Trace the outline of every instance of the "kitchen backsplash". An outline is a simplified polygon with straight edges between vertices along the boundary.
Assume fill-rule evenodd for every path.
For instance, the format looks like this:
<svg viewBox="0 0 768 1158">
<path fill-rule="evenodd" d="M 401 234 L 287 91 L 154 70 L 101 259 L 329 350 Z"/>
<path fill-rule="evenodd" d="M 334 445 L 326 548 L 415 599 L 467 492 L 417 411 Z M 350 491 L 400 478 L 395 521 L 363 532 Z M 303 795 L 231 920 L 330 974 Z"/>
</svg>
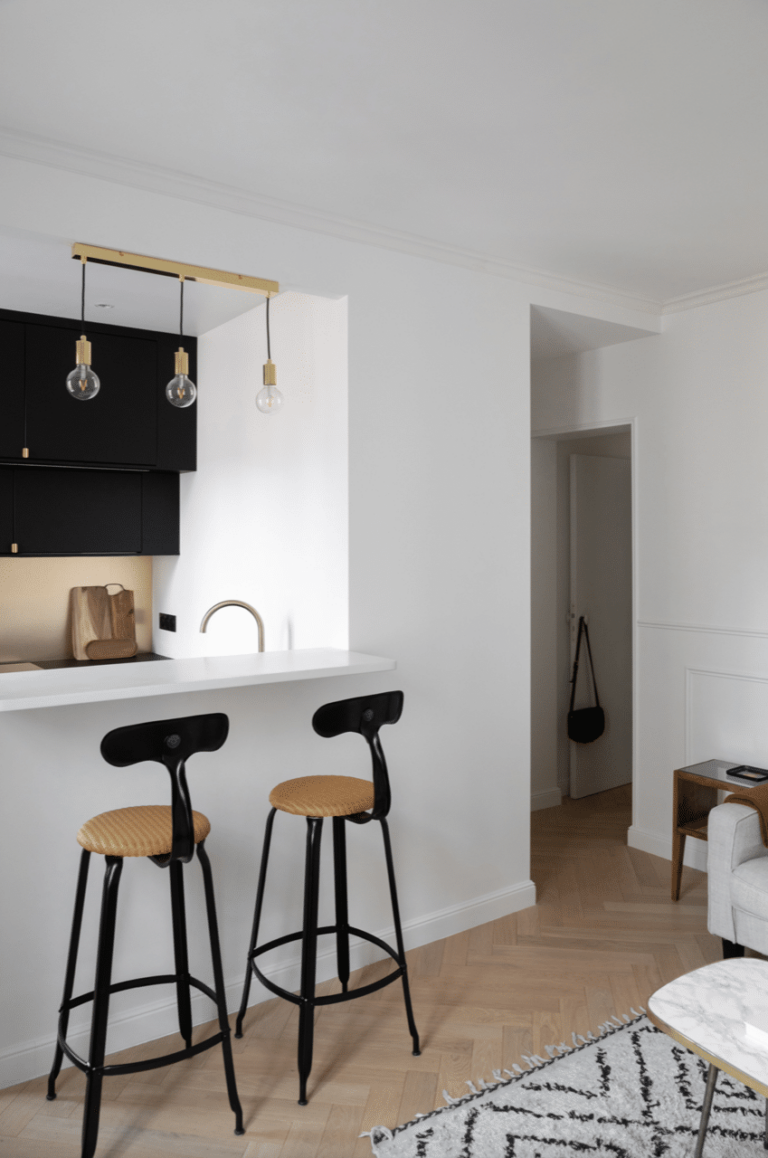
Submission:
<svg viewBox="0 0 768 1158">
<path fill-rule="evenodd" d="M 119 557 L 35 558 L 0 558 L 0 663 L 41 659 L 62 659 L 72 656 L 69 613 L 69 592 L 72 587 L 118 583 L 135 592 L 136 637 L 139 652 L 150 651 L 152 642 L 152 558 L 145 556 L 123 556 Z"/>
</svg>

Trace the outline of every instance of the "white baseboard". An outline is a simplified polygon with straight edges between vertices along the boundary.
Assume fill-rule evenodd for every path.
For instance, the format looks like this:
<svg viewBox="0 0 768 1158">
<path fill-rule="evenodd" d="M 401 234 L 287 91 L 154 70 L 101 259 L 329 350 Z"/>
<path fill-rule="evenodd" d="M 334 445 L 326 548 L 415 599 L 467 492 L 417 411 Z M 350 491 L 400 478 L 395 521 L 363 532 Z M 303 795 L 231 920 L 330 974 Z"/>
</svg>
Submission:
<svg viewBox="0 0 768 1158">
<path fill-rule="evenodd" d="M 405 923 L 402 931 L 407 949 L 413 949 L 535 905 L 536 892 L 534 883 L 529 880 L 432 913 Z M 141 1005 L 124 1014 L 110 1016 L 108 1048 L 111 1053 L 178 1032 L 175 998 L 164 997 Z M 47 1074 L 53 1060 L 55 1035 L 18 1044 L 0 1052 L 0 1089 Z M 298 990 L 300 983 L 300 956 L 298 952 L 291 959 L 271 968 L 265 966 L 263 972 L 274 982 L 291 991 Z M 86 1005 L 87 1013 L 71 1020 L 68 1042 L 81 1057 L 87 1053 L 90 1024 L 90 1005 Z M 352 939 L 350 943 L 351 968 L 355 969 L 383 958 L 384 954 L 373 944 Z M 336 975 L 335 945 L 331 945 L 317 957 L 317 982 L 328 980 Z M 215 1010 L 209 999 L 193 991 L 192 1006 L 193 1023 L 196 1025 L 214 1018 Z M 237 1012 L 241 998 L 243 979 L 241 975 L 226 982 L 227 1004 L 230 1013 Z M 274 996 L 253 979 L 250 1005 L 255 1005 Z M 391 944 L 394 940 L 394 929 L 390 927 L 375 934 Z M 210 983 L 206 973 L 200 980 Z M 169 985 L 162 992 L 172 990 Z"/>
<path fill-rule="evenodd" d="M 628 831 L 627 840 L 629 846 L 658 856 L 671 861 L 672 857 L 672 836 L 666 837 L 640 829 L 636 826 L 631 826 Z M 706 872 L 707 868 L 707 844 L 703 841 L 692 838 L 686 840 L 684 855 L 684 865 Z"/>
<path fill-rule="evenodd" d="M 560 788 L 556 787 L 544 791 L 531 794 L 531 812 L 535 811 L 558 806 L 562 803 L 562 794 Z"/>
</svg>

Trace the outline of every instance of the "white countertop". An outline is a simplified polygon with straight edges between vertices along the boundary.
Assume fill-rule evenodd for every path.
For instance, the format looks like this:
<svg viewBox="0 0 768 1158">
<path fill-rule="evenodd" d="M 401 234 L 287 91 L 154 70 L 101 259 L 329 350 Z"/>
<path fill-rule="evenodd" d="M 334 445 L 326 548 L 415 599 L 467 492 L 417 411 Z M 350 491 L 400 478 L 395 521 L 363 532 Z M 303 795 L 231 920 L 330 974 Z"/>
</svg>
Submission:
<svg viewBox="0 0 768 1158">
<path fill-rule="evenodd" d="M 8 672 L 0 674 L 0 711 L 12 711 L 226 688 L 395 670 L 396 662 L 392 659 L 336 649 L 309 649 L 233 656 L 169 659 L 155 662 L 102 665 L 87 668 Z"/>
</svg>

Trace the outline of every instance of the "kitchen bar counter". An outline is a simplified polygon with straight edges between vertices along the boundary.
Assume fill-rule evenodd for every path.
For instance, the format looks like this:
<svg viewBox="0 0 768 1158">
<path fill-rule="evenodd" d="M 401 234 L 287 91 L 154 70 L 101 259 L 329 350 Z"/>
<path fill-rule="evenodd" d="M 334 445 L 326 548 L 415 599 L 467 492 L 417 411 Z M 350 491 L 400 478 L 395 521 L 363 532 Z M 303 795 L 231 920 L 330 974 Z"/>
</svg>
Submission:
<svg viewBox="0 0 768 1158">
<path fill-rule="evenodd" d="M 336 649 L 308 649 L 232 656 L 167 659 L 161 663 L 100 663 L 85 667 L 0 673 L 0 711 L 4 712 L 133 698 L 149 697 L 189 692 L 395 670 L 396 662 L 392 659 Z"/>
</svg>

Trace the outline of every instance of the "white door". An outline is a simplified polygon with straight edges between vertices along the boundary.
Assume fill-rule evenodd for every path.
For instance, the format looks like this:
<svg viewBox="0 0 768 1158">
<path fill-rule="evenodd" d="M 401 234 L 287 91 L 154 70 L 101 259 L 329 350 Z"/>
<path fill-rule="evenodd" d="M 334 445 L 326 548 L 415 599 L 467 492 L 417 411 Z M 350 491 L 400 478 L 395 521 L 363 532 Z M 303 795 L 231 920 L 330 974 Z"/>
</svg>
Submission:
<svg viewBox="0 0 768 1158">
<path fill-rule="evenodd" d="M 605 710 L 606 726 L 602 737 L 587 745 L 570 741 L 570 796 L 577 799 L 627 783 L 632 779 L 632 651 L 631 486 L 630 459 L 574 455 L 570 459 L 571 550 L 571 672 L 575 653 L 579 617 L 583 615 L 587 621 L 601 706 Z M 594 704 L 585 644 L 582 636 L 575 707 Z"/>
</svg>

